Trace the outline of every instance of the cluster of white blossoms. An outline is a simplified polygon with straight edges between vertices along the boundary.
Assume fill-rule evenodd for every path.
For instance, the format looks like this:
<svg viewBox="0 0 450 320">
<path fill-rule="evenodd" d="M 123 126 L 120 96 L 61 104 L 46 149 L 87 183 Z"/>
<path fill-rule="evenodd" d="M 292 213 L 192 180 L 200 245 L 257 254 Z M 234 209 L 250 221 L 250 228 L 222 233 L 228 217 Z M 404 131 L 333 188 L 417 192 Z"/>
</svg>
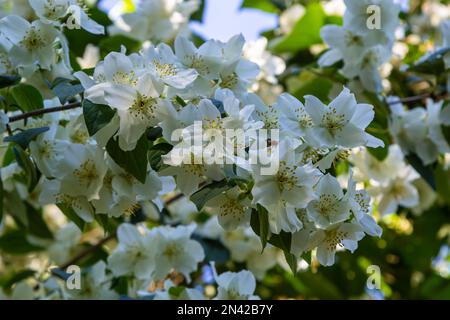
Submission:
<svg viewBox="0 0 450 320">
<path fill-rule="evenodd" d="M 200 0 L 191 0 L 187 1 L 179 0 L 134 0 L 127 3 L 124 1 L 118 3 L 109 11 L 109 15 L 115 24 L 108 29 L 111 35 L 124 34 L 139 41 L 166 42 L 173 40 L 177 35 L 181 34 L 188 35 L 190 32 L 187 25 L 190 17 L 200 7 Z"/>
<path fill-rule="evenodd" d="M 44 91 L 48 90 L 46 81 L 52 81 L 58 78 L 72 79 L 72 68 L 70 62 L 68 45 L 67 40 L 63 32 L 64 29 L 83 29 L 94 34 L 104 34 L 104 28 L 88 16 L 87 7 L 79 1 L 75 0 L 31 0 L 27 1 L 18 1 L 11 5 L 10 13 L 0 20 L 0 74 L 18 75 L 26 79 Z"/>
<path fill-rule="evenodd" d="M 269 54 L 265 38 L 247 46 L 242 35 L 237 35 L 225 42 L 210 39 L 198 47 L 183 34 L 190 16 L 198 8 L 198 1 L 138 1 L 134 13 L 125 7 L 116 7 L 110 14 L 115 24 L 108 30 L 113 34 L 125 34 L 145 43 L 140 51 L 129 53 L 123 46 L 120 52 L 111 52 L 91 70 L 72 72 L 63 29 L 76 25 L 94 34 L 102 33 L 104 28 L 89 18 L 84 7 L 74 0 L 29 0 L 36 19 L 31 22 L 17 15 L 8 15 L 0 20 L 0 74 L 20 74 L 28 84 L 36 72 L 52 72 L 51 79 L 62 77 L 78 81 L 85 91 L 71 98 L 82 107 L 20 121 L 10 121 L 18 112 L 1 113 L 2 126 L 12 133 L 41 130 L 24 149 L 39 172 L 31 189 L 27 180 L 16 178 L 23 173 L 24 164 L 11 160 L 5 161 L 1 173 L 4 190 L 36 208 L 57 204 L 73 222 L 58 227 L 52 240 L 31 239 L 37 245 L 47 248 L 49 264 L 63 265 L 80 250 L 84 234 L 77 226 L 101 224 L 105 219 L 115 224 L 117 244 L 101 261 L 84 271 L 82 290 L 69 290 L 48 280 L 35 295 L 47 298 L 120 298 L 112 287 L 123 279 L 127 281 L 126 296 L 134 298 L 175 299 L 255 299 L 256 279 L 260 280 L 278 263 L 281 252 L 302 260 L 309 252 L 323 266 L 334 265 L 336 251 L 344 249 L 354 252 L 365 235 L 380 237 L 382 231 L 372 215 L 373 197 L 381 214 L 394 212 L 398 206 L 413 208 L 419 205 L 418 191 L 412 183 L 419 179 L 417 173 L 405 163 L 399 147 L 391 147 L 388 158 L 381 165 L 365 151 L 351 155 L 356 150 L 383 147 L 384 142 L 365 131 L 375 117 L 374 106 L 359 102 L 346 86 L 330 101 L 323 101 L 312 95 L 297 98 L 287 93 L 265 96 L 265 85 L 277 86 L 277 77 L 286 69 L 283 60 Z M 381 30 L 369 30 L 366 25 L 368 1 L 347 0 L 343 27 L 325 26 L 321 34 L 331 49 L 319 61 L 323 67 L 344 59 L 343 74 L 350 78 L 359 77 L 366 89 L 378 92 L 380 84 L 378 69 L 390 56 L 399 10 L 391 0 L 380 0 L 382 26 Z M 450 152 L 440 129 L 443 120 L 442 104 L 430 102 L 428 109 L 405 111 L 398 106 L 393 107 L 391 131 L 404 153 L 415 152 L 426 162 L 435 159 L 439 153 Z M 203 242 L 198 239 L 218 242 L 226 249 L 233 261 L 244 264 L 249 271 L 217 273 L 212 265 L 217 290 L 213 296 L 192 288 L 203 267 L 211 264 Z M 347 180 L 343 182 L 336 175 L 335 164 L 349 158 L 356 168 L 349 167 Z M 44 101 L 44 110 L 64 105 L 57 96 Z M 13 294 L 30 296 L 27 287 L 17 286 Z M 281 246 L 275 239 L 290 239 Z M 233 146 L 219 150 L 218 146 Z"/>
<path fill-rule="evenodd" d="M 320 66 L 324 67 L 333 65 L 339 61 L 343 61 L 343 66 L 340 70 L 343 75 L 349 79 L 359 78 L 363 87 L 372 92 L 379 92 L 383 89 L 379 69 L 384 63 L 388 62 L 392 55 L 392 48 L 395 41 L 396 30 L 399 25 L 399 18 L 400 6 L 393 0 L 345 0 L 346 10 L 344 16 L 344 21 L 343 26 L 333 25 L 326 25 L 321 30 L 321 37 L 330 49 L 321 56 L 318 62 Z"/>
</svg>

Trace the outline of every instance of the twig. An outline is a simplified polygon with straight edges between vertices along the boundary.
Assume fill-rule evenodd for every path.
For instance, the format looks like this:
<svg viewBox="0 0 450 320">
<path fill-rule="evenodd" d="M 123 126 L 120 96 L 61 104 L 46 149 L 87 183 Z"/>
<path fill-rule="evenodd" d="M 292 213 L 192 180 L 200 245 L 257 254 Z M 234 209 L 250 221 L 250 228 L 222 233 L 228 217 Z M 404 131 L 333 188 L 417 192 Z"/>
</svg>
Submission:
<svg viewBox="0 0 450 320">
<path fill-rule="evenodd" d="M 406 104 L 412 102 L 420 101 L 427 98 L 432 98 L 435 100 L 439 100 L 446 99 L 448 95 L 449 94 L 445 94 L 438 96 L 434 96 L 433 93 L 426 93 L 420 95 L 402 98 L 400 99 L 388 102 L 389 105 L 392 105 L 400 103 L 404 103 Z"/>
<path fill-rule="evenodd" d="M 117 233 L 113 233 L 100 241 L 96 244 L 88 248 L 80 253 L 69 261 L 64 264 L 59 268 L 63 270 L 64 270 L 68 268 L 71 265 L 73 265 L 77 263 L 77 262 L 85 257 L 90 254 L 94 252 L 100 247 L 109 241 L 115 238 Z"/>
<path fill-rule="evenodd" d="M 67 105 L 50 108 L 39 109 L 25 113 L 15 116 L 10 117 L 9 119 L 9 123 L 22 120 L 26 119 L 30 117 L 37 116 L 49 113 L 63 111 L 73 109 L 80 107 L 81 107 L 81 103 L 79 102 L 74 102 L 76 103 L 67 104 Z"/>
</svg>

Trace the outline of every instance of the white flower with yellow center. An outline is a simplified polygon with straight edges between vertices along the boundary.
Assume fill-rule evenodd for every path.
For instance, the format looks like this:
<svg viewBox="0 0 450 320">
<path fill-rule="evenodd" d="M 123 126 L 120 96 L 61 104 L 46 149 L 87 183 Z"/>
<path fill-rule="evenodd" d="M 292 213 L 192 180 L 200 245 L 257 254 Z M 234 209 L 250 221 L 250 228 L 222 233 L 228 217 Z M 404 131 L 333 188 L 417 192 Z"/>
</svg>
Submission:
<svg viewBox="0 0 450 320">
<path fill-rule="evenodd" d="M 282 140 L 279 146 L 272 148 L 274 157 L 272 161 L 279 161 L 278 171 L 275 173 L 266 174 L 260 164 L 253 166 L 252 171 L 254 177 L 255 183 L 252 190 L 253 200 L 254 204 L 260 204 L 268 210 L 270 228 L 272 232 L 278 233 L 282 230 L 288 232 L 294 232 L 300 230 L 302 225 L 295 212 L 295 208 L 304 208 L 315 198 L 313 187 L 317 182 L 321 175 L 320 171 L 316 169 L 310 164 L 303 165 L 298 163 L 295 158 L 295 154 L 292 149 L 291 142 L 287 140 Z"/>
<path fill-rule="evenodd" d="M 37 16 L 45 23 L 57 26 L 66 26 L 69 28 L 75 28 L 77 29 L 82 28 L 91 33 L 96 34 L 104 34 L 104 27 L 88 17 L 87 8 L 85 5 L 80 6 L 81 1 L 77 0 L 29 0 L 30 5 L 34 10 Z M 67 22 L 63 23 L 63 20 L 68 18 Z"/>
<path fill-rule="evenodd" d="M 152 78 L 148 73 L 139 78 L 136 87 L 124 85 L 113 85 L 105 89 L 105 99 L 112 108 L 116 109 L 120 120 L 120 124 L 118 133 L 119 141 L 119 145 L 122 150 L 129 151 L 135 148 L 138 141 L 147 129 L 156 125 L 160 122 L 158 111 L 160 107 L 160 95 L 154 86 Z"/>
<path fill-rule="evenodd" d="M 256 282 L 255 278 L 252 273 L 246 270 L 240 271 L 239 273 L 227 272 L 223 273 L 218 276 L 214 269 L 215 279 L 218 285 L 217 292 L 217 296 L 213 299 L 218 300 L 259 300 L 260 298 L 254 294 L 256 287 Z"/>
<path fill-rule="evenodd" d="M 105 162 L 105 156 L 103 150 L 92 145 L 69 144 L 64 151 L 62 159 L 55 168 L 55 177 L 61 181 L 61 192 L 67 194 L 74 196 L 84 196 L 91 200 L 99 198 L 99 192 L 103 184 L 103 180 L 107 170 Z"/>
<path fill-rule="evenodd" d="M 58 34 L 56 29 L 37 20 L 31 23 L 19 16 L 11 15 L 0 20 L 0 31 L 13 45 L 9 53 L 11 59 L 15 65 L 20 66 L 36 68 L 39 66 L 44 69 L 50 69 L 53 63 L 55 52 L 52 45 Z"/>
<path fill-rule="evenodd" d="M 344 196 L 344 194 L 337 179 L 329 174 L 327 174 L 321 178 L 316 187 L 316 193 L 317 199 L 310 202 L 307 208 L 308 217 L 315 223 L 318 228 L 324 229 L 339 222 L 343 222 L 350 217 L 350 206 L 347 199 Z"/>
<path fill-rule="evenodd" d="M 239 226 L 246 226 L 250 223 L 251 209 L 251 202 L 247 197 L 241 199 L 242 195 L 237 186 L 224 192 L 223 193 L 207 202 L 206 206 L 211 208 L 212 212 L 218 214 L 218 219 L 219 223 L 224 229 L 231 230 L 235 229 Z"/>
<path fill-rule="evenodd" d="M 360 226 L 350 223 L 342 223 L 340 224 L 331 226 L 329 229 L 323 230 L 318 230 L 312 233 L 310 241 L 310 248 L 317 248 L 316 256 L 320 264 L 324 266 L 330 266 L 334 264 L 335 260 L 335 254 L 337 250 L 346 249 L 353 252 L 357 249 L 358 243 L 365 235 Z"/>
<path fill-rule="evenodd" d="M 166 226 L 156 228 L 151 231 L 151 250 L 154 254 L 155 267 L 152 275 L 154 280 L 162 280 L 173 270 L 182 274 L 190 283 L 190 273 L 194 272 L 197 268 L 199 263 L 205 258 L 205 254 L 201 245 L 196 241 L 190 239 L 192 234 L 196 227 L 194 224 L 187 226 L 180 226 L 173 228 Z"/>
<path fill-rule="evenodd" d="M 382 141 L 365 132 L 366 128 L 374 118 L 373 106 L 366 104 L 358 104 L 353 94 L 346 88 L 327 106 L 323 104 L 320 100 L 313 96 L 305 96 L 305 108 L 312 120 L 312 127 L 308 134 L 307 141 L 315 147 L 335 147 L 337 146 L 349 148 L 360 146 L 378 147 L 385 145 Z"/>
</svg>

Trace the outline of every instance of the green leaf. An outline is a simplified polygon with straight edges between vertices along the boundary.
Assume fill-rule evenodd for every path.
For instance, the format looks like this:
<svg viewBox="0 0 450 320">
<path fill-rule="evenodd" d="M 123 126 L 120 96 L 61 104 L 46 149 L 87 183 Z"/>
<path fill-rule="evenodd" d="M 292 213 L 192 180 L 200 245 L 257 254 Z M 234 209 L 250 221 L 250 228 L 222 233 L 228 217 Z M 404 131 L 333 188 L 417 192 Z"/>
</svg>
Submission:
<svg viewBox="0 0 450 320">
<path fill-rule="evenodd" d="M 153 145 L 148 152 L 148 160 L 153 170 L 158 171 L 159 171 L 168 165 L 163 164 L 162 156 L 167 154 L 172 150 L 173 146 L 168 143 L 160 143 Z"/>
<path fill-rule="evenodd" d="M 105 126 L 109 124 L 115 113 L 116 112 L 107 105 L 95 104 L 90 101 L 85 99 L 82 104 L 84 117 L 86 126 L 90 136 L 92 136 Z"/>
<path fill-rule="evenodd" d="M 1 174 L 1 170 L 0 173 L 0 225 L 2 225 L 3 218 L 4 212 L 4 191 L 3 182 Z"/>
<path fill-rule="evenodd" d="M 219 264 L 223 264 L 230 260 L 230 253 L 228 249 L 223 245 L 221 241 L 213 239 L 209 239 L 204 237 L 199 236 L 199 235 L 194 233 L 191 238 L 200 243 L 204 250 L 205 254 L 205 261 L 214 261 Z"/>
<path fill-rule="evenodd" d="M 271 45 L 276 53 L 286 52 L 295 52 L 304 49 L 309 48 L 311 45 L 321 43 L 320 30 L 325 23 L 326 15 L 320 3 L 312 3 L 307 6 L 305 14 L 298 20 L 290 34 L 274 41 Z"/>
<path fill-rule="evenodd" d="M 43 250 L 44 248 L 31 244 L 27 239 L 27 233 L 23 230 L 13 230 L 15 231 L 10 231 L 0 237 L 0 250 L 7 253 L 14 255 L 19 255 Z"/>
<path fill-rule="evenodd" d="M 58 203 L 56 204 L 58 207 L 62 212 L 68 219 L 76 224 L 81 231 L 83 231 L 85 227 L 86 223 L 83 219 L 80 218 L 72 208 L 66 205 L 61 203 Z"/>
<path fill-rule="evenodd" d="M 22 131 L 21 132 L 11 136 L 8 136 L 4 138 L 4 142 L 13 142 L 19 145 L 23 149 L 27 149 L 30 142 L 36 138 L 39 135 L 49 130 L 49 127 L 41 127 L 39 128 L 33 128 Z"/>
<path fill-rule="evenodd" d="M 20 76 L 11 75 L 7 75 L 3 74 L 4 75 L 0 75 L 0 89 L 3 88 L 15 85 L 20 82 L 21 78 Z"/>
<path fill-rule="evenodd" d="M 31 192 L 33 191 L 38 182 L 38 176 L 36 168 L 34 164 L 31 160 L 28 154 L 18 145 L 17 145 L 12 148 L 16 157 L 16 160 L 20 167 L 24 170 L 27 181 L 28 191 Z"/>
<path fill-rule="evenodd" d="M 291 270 L 294 275 L 297 273 L 298 264 L 297 259 L 293 254 L 288 251 L 283 251 L 284 253 L 285 258 Z"/>
<path fill-rule="evenodd" d="M 274 1 L 268 0 L 244 0 L 242 4 L 241 8 L 252 8 L 261 10 L 267 12 L 271 13 L 275 13 L 278 12 L 278 8 L 274 3 Z"/>
<path fill-rule="evenodd" d="M 123 35 L 117 35 L 113 36 L 109 36 L 100 41 L 99 46 L 102 59 L 111 52 L 121 52 L 121 46 L 125 46 L 128 54 L 139 51 L 141 47 L 141 43 L 140 42 L 130 38 Z"/>
<path fill-rule="evenodd" d="M 450 52 L 450 47 L 446 47 L 440 49 L 429 55 L 421 59 L 415 64 L 409 68 L 410 71 L 414 71 L 427 74 L 432 74 L 436 75 L 442 73 L 445 69 L 444 56 Z"/>
<path fill-rule="evenodd" d="M 269 224 L 268 213 L 266 209 L 262 206 L 258 204 L 257 209 L 252 211 L 250 224 L 252 228 L 257 235 L 259 235 L 261 241 L 262 247 L 262 251 L 264 250 L 267 244 L 268 239 L 269 235 Z"/>
<path fill-rule="evenodd" d="M 147 166 L 148 162 L 147 157 L 147 152 L 149 147 L 149 143 L 145 134 L 138 141 L 135 149 L 131 151 L 124 151 L 119 147 L 118 140 L 112 137 L 107 144 L 106 149 L 108 153 L 115 162 L 127 172 L 134 176 L 136 179 L 142 183 L 145 183 L 147 175 Z"/>
<path fill-rule="evenodd" d="M 411 155 L 406 156 L 406 158 L 409 163 L 421 176 L 429 185 L 433 190 L 436 190 L 436 182 L 434 174 L 434 170 L 432 166 L 430 165 L 424 166 L 421 160 L 418 156 L 414 154 L 409 154 Z"/>
<path fill-rule="evenodd" d="M 35 209 L 29 204 L 25 203 L 27 208 L 26 213 L 27 211 L 28 226 L 27 231 L 28 229 L 29 233 L 40 238 L 47 239 L 53 239 L 53 235 L 43 218 L 42 212 Z"/>
<path fill-rule="evenodd" d="M 440 164 L 436 167 L 434 176 L 436 180 L 436 190 L 441 199 L 447 203 L 447 205 L 450 205 L 450 170 L 445 170 L 441 164 Z"/>
<path fill-rule="evenodd" d="M 190 199 L 197 207 L 199 211 L 203 208 L 206 202 L 215 197 L 219 195 L 230 188 L 228 182 L 225 178 L 224 180 L 214 182 L 202 188 L 193 194 L 191 195 Z"/>
<path fill-rule="evenodd" d="M 27 112 L 32 110 L 41 109 L 44 107 L 43 102 L 43 98 L 39 91 L 31 85 L 23 84 L 19 84 L 11 89 L 12 96 L 18 105 L 22 110 Z"/>
<path fill-rule="evenodd" d="M 314 95 L 319 99 L 326 102 L 329 98 L 329 94 L 333 86 L 333 81 L 330 80 L 324 77 L 319 76 L 308 70 L 304 70 L 297 76 L 289 78 L 287 82 L 288 90 L 290 92 L 296 97 L 301 100 L 302 100 L 305 95 Z"/>
<path fill-rule="evenodd" d="M 173 287 L 169 288 L 168 293 L 169 291 L 169 295 L 176 298 L 180 297 L 182 293 L 183 293 L 186 288 L 182 286 L 177 286 L 179 287 Z"/>
<path fill-rule="evenodd" d="M 58 97 L 62 104 L 64 104 L 68 100 L 73 97 L 82 92 L 83 92 L 84 89 L 82 85 L 78 83 L 76 84 L 72 84 L 70 79 L 57 79 L 56 83 L 54 83 L 52 90 L 57 97 Z"/>
<path fill-rule="evenodd" d="M 16 283 L 21 282 L 21 281 L 34 276 L 36 273 L 36 271 L 30 269 L 26 269 L 18 272 L 15 272 L 0 280 L 0 283 L 3 288 L 8 290 L 10 288 Z"/>
</svg>

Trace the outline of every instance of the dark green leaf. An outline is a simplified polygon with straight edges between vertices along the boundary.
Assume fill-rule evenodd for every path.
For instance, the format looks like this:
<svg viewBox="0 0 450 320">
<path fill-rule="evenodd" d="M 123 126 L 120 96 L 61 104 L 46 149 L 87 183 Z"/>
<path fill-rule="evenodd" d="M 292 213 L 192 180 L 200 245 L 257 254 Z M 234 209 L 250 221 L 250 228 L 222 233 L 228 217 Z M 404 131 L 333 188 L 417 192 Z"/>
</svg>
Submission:
<svg viewBox="0 0 450 320">
<path fill-rule="evenodd" d="M 141 46 L 140 42 L 122 35 L 116 35 L 107 37 L 100 41 L 99 46 L 102 59 L 111 52 L 120 52 L 121 46 L 125 46 L 127 50 L 127 53 L 137 52 L 140 50 Z"/>
<path fill-rule="evenodd" d="M 159 171 L 168 165 L 163 164 L 162 156 L 167 154 L 172 150 L 173 146 L 168 143 L 160 143 L 153 145 L 150 149 L 148 153 L 148 159 L 151 166 L 153 170 L 158 171 Z"/>
<path fill-rule="evenodd" d="M 410 70 L 422 73 L 429 74 L 437 74 L 442 73 L 445 69 L 444 56 L 450 52 L 450 47 L 446 47 L 438 50 L 424 58 L 419 60 L 417 63 L 410 67 Z"/>
<path fill-rule="evenodd" d="M 59 99 L 63 105 L 67 100 L 68 100 L 73 97 L 80 93 L 84 90 L 82 85 L 78 83 L 79 84 L 71 84 L 70 80 L 66 79 L 60 79 L 52 88 L 52 90 Z"/>
<path fill-rule="evenodd" d="M 207 201 L 219 195 L 230 188 L 230 187 L 226 179 L 220 181 L 214 182 L 204 187 L 191 195 L 190 199 L 197 207 L 200 212 Z"/>
<path fill-rule="evenodd" d="M 49 130 L 49 127 L 41 127 L 39 128 L 33 128 L 22 131 L 14 135 L 5 137 L 3 142 L 13 142 L 21 146 L 22 149 L 27 149 L 30 142 L 36 138 L 39 135 Z"/>
<path fill-rule="evenodd" d="M 115 111 L 106 105 L 95 104 L 90 101 L 85 99 L 82 105 L 83 109 L 83 113 L 86 125 L 86 126 L 91 137 L 92 136 L 105 126 L 109 124 L 115 113 Z"/>
<path fill-rule="evenodd" d="M 257 208 L 257 209 L 252 211 L 251 218 L 251 224 L 252 228 L 257 235 L 259 235 L 261 242 L 262 246 L 262 250 L 264 250 L 267 244 L 268 239 L 269 235 L 269 224 L 268 213 L 266 209 L 260 205 L 258 203 Z"/>
<path fill-rule="evenodd" d="M 205 261 L 214 261 L 219 264 L 226 263 L 230 258 L 230 253 L 228 249 L 218 240 L 210 239 L 202 237 L 196 234 L 193 234 L 192 238 L 199 242 L 202 246 L 205 252 Z"/>
<path fill-rule="evenodd" d="M 40 251 L 44 248 L 31 244 L 27 239 L 27 235 L 25 231 L 21 230 L 15 230 L 7 233 L 0 237 L 0 250 L 13 255 L 19 254 L 17 255 L 33 252 Z"/>
<path fill-rule="evenodd" d="M 27 179 L 28 191 L 31 192 L 33 191 L 38 182 L 38 176 L 36 168 L 34 164 L 31 160 L 28 154 L 18 145 L 17 145 L 12 148 L 16 157 L 16 160 L 19 165 L 24 171 L 26 179 Z"/>
<path fill-rule="evenodd" d="M 429 185 L 434 190 L 436 190 L 436 183 L 434 175 L 434 170 L 432 166 L 431 165 L 425 166 L 423 164 L 421 160 L 418 156 L 414 154 L 409 154 L 411 155 L 406 156 L 406 158 L 409 163 L 421 176 Z"/>
<path fill-rule="evenodd" d="M 284 254 L 286 261 L 291 269 L 292 273 L 295 275 L 297 272 L 298 265 L 297 262 L 297 258 L 293 254 L 288 251 L 284 251 Z"/>
<path fill-rule="evenodd" d="M 26 279 L 34 276 L 36 272 L 36 271 L 30 269 L 26 269 L 18 272 L 15 272 L 4 279 L 1 279 L 1 285 L 4 289 L 8 289 L 12 287 L 13 285 Z"/>
<path fill-rule="evenodd" d="M 43 218 L 42 212 L 35 209 L 30 205 L 26 203 L 27 210 L 28 227 L 27 229 L 29 233 L 40 238 L 47 239 L 53 239 L 53 235 Z"/>
<path fill-rule="evenodd" d="M 274 3 L 274 1 L 268 0 L 244 0 L 241 7 L 244 8 L 252 8 L 261 10 L 267 12 L 271 13 L 275 13 L 278 12 L 278 8 Z"/>
<path fill-rule="evenodd" d="M 15 85 L 20 82 L 21 78 L 20 76 L 10 75 L 0 75 L 0 89 L 3 88 Z"/>
<path fill-rule="evenodd" d="M 30 111 L 43 108 L 43 98 L 39 91 L 31 85 L 24 84 L 20 84 L 13 87 L 11 91 L 12 96 L 18 105 L 22 110 L 27 112 Z"/>
<path fill-rule="evenodd" d="M 135 149 L 131 151 L 124 151 L 119 147 L 118 140 L 112 137 L 107 144 L 106 149 L 108 153 L 115 162 L 127 172 L 134 176 L 136 179 L 142 183 L 145 183 L 146 178 L 147 174 L 147 166 L 148 162 L 147 157 L 147 152 L 149 147 L 149 143 L 145 134 L 138 141 Z"/>
<path fill-rule="evenodd" d="M 58 207 L 62 212 L 68 219 L 76 224 L 81 231 L 83 231 L 86 224 L 86 222 L 78 216 L 74 210 L 70 207 L 66 205 L 59 203 L 56 204 Z"/>
</svg>

